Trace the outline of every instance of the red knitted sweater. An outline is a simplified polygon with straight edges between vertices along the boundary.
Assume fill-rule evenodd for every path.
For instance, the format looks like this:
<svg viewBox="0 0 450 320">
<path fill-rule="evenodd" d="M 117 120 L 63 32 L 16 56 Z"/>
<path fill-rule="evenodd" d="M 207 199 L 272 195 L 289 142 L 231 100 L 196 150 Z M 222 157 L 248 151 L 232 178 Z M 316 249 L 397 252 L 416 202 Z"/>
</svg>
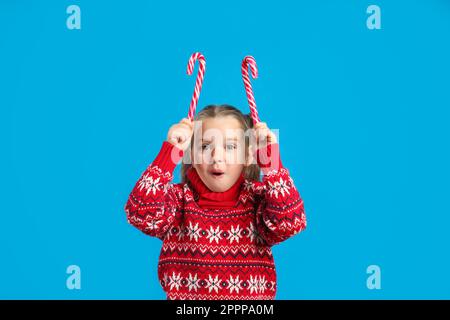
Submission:
<svg viewBox="0 0 450 320">
<path fill-rule="evenodd" d="M 276 273 L 271 247 L 306 229 L 306 219 L 302 200 L 288 172 L 281 164 L 278 144 L 273 144 L 257 152 L 258 163 L 265 174 L 262 182 L 245 180 L 242 175 L 228 191 L 218 193 L 210 191 L 199 177 L 195 169 L 190 169 L 187 173 L 188 183 L 171 184 L 172 173 L 183 152 L 165 141 L 158 155 L 151 165 L 144 171 L 131 192 L 125 206 L 128 222 L 146 234 L 157 237 L 163 241 L 158 267 L 158 274 L 161 285 L 169 299 L 219 299 L 223 300 L 238 299 L 274 299 L 276 291 Z M 272 158 L 279 161 L 267 161 Z"/>
</svg>

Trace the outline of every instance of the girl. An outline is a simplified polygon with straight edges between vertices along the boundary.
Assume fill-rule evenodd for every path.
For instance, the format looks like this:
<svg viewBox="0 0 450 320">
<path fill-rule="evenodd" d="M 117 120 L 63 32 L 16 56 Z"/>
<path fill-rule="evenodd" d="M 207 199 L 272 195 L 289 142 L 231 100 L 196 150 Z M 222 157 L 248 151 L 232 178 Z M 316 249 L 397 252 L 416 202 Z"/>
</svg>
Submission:
<svg viewBox="0 0 450 320">
<path fill-rule="evenodd" d="M 303 202 L 287 170 L 281 164 L 276 136 L 267 127 L 265 123 L 257 123 L 251 137 L 244 134 L 252 129 L 252 119 L 232 106 L 224 105 L 210 105 L 197 114 L 195 122 L 185 119 L 171 127 L 158 155 L 136 183 L 125 206 L 128 222 L 150 236 L 157 237 L 163 241 L 158 267 L 159 281 L 169 299 L 274 299 L 276 292 L 276 273 L 271 247 L 302 231 L 306 226 L 306 221 Z M 182 183 L 171 184 L 173 170 L 184 154 L 186 160 L 182 166 Z M 264 174 L 263 181 L 259 182 L 260 168 Z M 253 148 L 252 136 L 256 140 L 257 148 Z"/>
</svg>

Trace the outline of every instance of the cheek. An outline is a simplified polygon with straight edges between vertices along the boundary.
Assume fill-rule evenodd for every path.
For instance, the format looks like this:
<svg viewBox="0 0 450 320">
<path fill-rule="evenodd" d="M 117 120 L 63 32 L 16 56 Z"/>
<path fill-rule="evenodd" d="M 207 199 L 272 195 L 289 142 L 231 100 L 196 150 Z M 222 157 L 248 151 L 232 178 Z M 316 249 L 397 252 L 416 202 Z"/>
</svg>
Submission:
<svg viewBox="0 0 450 320">
<path fill-rule="evenodd" d="M 245 167 L 241 164 L 237 164 L 233 165 L 228 165 L 228 171 L 231 175 L 235 177 L 239 176 L 242 172 L 244 168 Z"/>
<path fill-rule="evenodd" d="M 207 170 L 207 164 L 203 163 L 199 164 L 195 164 L 193 165 L 195 169 L 196 169 L 199 174 L 204 175 L 206 174 Z"/>
<path fill-rule="evenodd" d="M 233 165 L 241 165 L 245 164 L 245 152 L 241 149 L 236 149 L 227 152 L 226 160 L 228 164 Z"/>
</svg>

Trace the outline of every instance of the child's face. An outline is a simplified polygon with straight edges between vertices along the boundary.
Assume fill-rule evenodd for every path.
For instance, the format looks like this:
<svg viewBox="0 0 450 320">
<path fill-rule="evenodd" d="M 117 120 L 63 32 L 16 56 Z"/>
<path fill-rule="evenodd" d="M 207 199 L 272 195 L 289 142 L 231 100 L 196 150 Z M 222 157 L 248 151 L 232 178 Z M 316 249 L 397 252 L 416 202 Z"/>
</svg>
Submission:
<svg viewBox="0 0 450 320">
<path fill-rule="evenodd" d="M 208 118 L 201 121 L 201 134 L 194 134 L 194 144 L 192 148 L 193 166 L 204 183 L 211 191 L 218 192 L 222 192 L 228 190 L 237 180 L 243 171 L 245 164 L 245 144 L 244 131 L 239 121 L 231 116 L 223 116 L 214 118 Z"/>
</svg>

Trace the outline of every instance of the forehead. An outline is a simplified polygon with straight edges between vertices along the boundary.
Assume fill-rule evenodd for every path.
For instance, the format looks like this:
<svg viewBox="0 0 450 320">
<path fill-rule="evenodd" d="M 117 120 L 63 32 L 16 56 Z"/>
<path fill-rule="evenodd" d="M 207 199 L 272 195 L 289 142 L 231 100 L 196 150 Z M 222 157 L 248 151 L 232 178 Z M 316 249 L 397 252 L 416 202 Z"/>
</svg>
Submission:
<svg viewBox="0 0 450 320">
<path fill-rule="evenodd" d="M 218 135 L 227 138 L 238 138 L 243 137 L 244 129 L 240 121 L 235 118 L 231 116 L 219 116 L 221 117 L 209 118 L 202 120 L 202 134 L 203 138 L 212 138 L 218 136 Z"/>
<path fill-rule="evenodd" d="M 233 129 L 243 129 L 243 127 L 240 121 L 238 121 L 235 117 L 231 116 L 218 116 L 220 117 L 208 118 L 202 120 L 202 126 L 203 130 L 213 128 L 220 130 Z"/>
</svg>

